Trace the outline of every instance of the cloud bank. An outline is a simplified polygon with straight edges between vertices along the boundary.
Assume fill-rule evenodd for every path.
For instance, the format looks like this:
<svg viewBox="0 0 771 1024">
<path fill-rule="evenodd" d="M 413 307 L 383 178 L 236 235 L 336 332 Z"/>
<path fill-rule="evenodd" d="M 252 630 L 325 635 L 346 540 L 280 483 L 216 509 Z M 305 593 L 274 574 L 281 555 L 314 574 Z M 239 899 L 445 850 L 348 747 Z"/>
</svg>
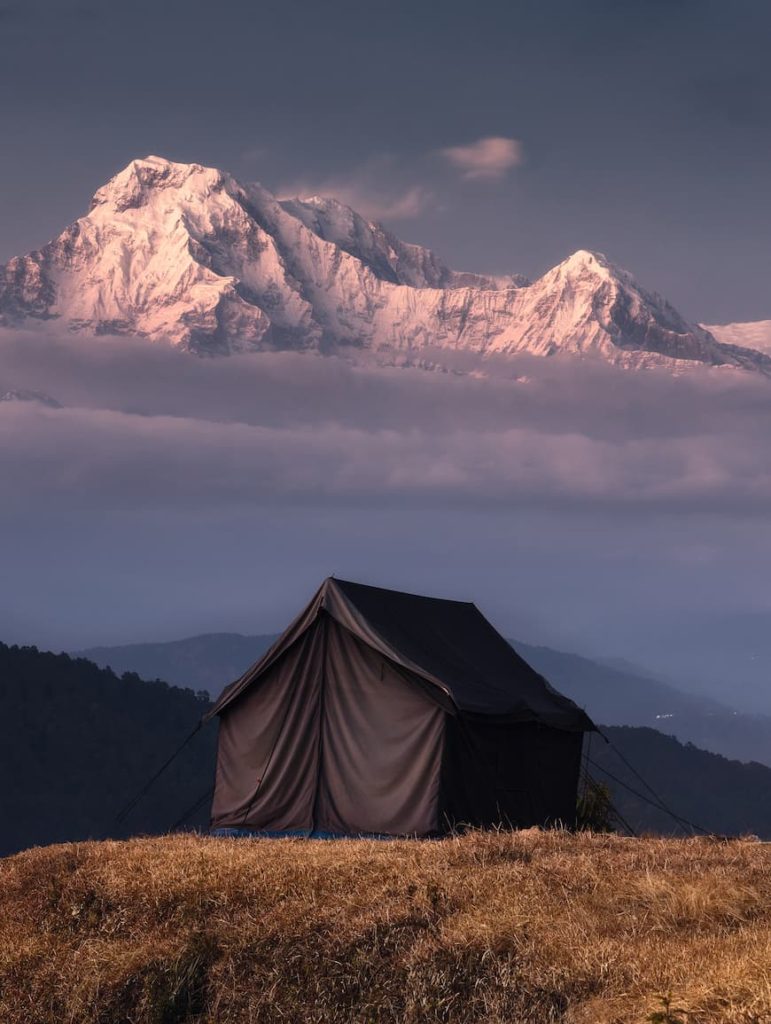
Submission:
<svg viewBox="0 0 771 1024">
<path fill-rule="evenodd" d="M 18 508 L 48 500 L 86 508 L 212 507 L 245 504 L 382 504 L 437 507 L 516 507 L 624 509 L 632 516 L 649 509 L 717 514 L 757 514 L 771 509 L 771 455 L 766 442 L 771 413 L 771 388 L 767 380 L 729 371 L 697 371 L 678 378 L 658 372 L 629 373 L 599 364 L 529 358 L 473 364 L 460 358 L 440 371 L 359 366 L 319 356 L 275 352 L 205 361 L 147 341 L 7 331 L 0 334 L 0 394 L 40 393 L 62 406 L 35 400 L 0 401 L 0 474 L 8 485 L 5 503 Z"/>
<path fill-rule="evenodd" d="M 588 361 L 525 358 L 482 361 L 461 353 L 419 353 L 439 369 L 378 368 L 310 354 L 270 353 L 204 360 L 144 340 L 79 337 L 50 330 L 0 333 L 0 402 L 0 640 L 63 647 L 169 638 L 219 630 L 264 632 L 281 627 L 324 576 L 332 573 L 386 586 L 477 601 L 506 634 L 574 650 L 629 657 L 667 669 L 667 657 L 693 669 L 696 687 L 724 688 L 725 632 L 710 625 L 697 644 L 679 639 L 683 621 L 715 623 L 766 614 L 771 553 L 771 386 L 767 379 L 730 371 L 695 370 L 679 377 L 656 371 L 628 372 Z M 764 707 L 767 663 L 737 658 L 729 700 L 736 701 L 744 679 L 747 706 Z"/>
</svg>

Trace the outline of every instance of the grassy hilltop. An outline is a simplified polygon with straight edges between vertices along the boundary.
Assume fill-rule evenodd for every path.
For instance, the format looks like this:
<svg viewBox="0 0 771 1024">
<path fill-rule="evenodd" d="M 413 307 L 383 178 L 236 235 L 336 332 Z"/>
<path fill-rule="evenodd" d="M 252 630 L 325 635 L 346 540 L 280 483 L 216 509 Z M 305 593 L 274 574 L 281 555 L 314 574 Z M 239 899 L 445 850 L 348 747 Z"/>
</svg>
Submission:
<svg viewBox="0 0 771 1024">
<path fill-rule="evenodd" d="M 640 839 L 530 831 L 512 834 L 476 834 L 437 842 L 303 841 L 240 841 L 185 836 L 37 848 L 0 862 L 0 1019 L 5 1024 L 180 1024 L 184 1022 L 321 1024 L 443 1022 L 470 1024 L 689 1022 L 768 1022 L 771 1018 L 771 847 L 748 841 Z M 669 1011 L 661 1000 L 671 993 Z"/>
</svg>

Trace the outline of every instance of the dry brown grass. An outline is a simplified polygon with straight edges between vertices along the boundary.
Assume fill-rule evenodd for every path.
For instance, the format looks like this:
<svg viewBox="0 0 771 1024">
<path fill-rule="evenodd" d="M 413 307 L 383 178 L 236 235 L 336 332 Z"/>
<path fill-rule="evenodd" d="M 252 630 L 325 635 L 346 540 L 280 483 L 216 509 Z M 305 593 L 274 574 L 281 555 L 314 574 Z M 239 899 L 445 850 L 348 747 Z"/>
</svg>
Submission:
<svg viewBox="0 0 771 1024">
<path fill-rule="evenodd" d="M 681 1012 L 658 1018 L 669 1022 L 771 1022 L 771 847 L 743 841 L 625 839 L 609 836 L 532 832 L 476 835 L 438 842 L 235 840 L 184 837 L 67 845 L 32 850 L 0 862 L 0 1021 L 4 1024 L 168 1024 L 185 1021 L 236 1024 L 271 1022 L 441 1022 L 503 1024 L 557 1021 L 590 1024 L 650 1021 L 667 992 Z"/>
</svg>

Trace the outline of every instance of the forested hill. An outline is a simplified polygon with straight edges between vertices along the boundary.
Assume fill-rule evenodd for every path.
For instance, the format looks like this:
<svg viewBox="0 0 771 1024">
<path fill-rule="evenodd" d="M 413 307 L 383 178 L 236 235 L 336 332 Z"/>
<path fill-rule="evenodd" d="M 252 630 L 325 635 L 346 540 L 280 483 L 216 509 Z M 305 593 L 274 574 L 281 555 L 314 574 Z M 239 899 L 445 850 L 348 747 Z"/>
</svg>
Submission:
<svg viewBox="0 0 771 1024">
<path fill-rule="evenodd" d="M 202 729 L 120 828 L 114 817 L 192 731 L 208 705 L 207 696 L 128 673 L 120 677 L 84 659 L 0 645 L 0 779 L 0 855 L 32 845 L 91 838 L 167 831 L 212 788 L 217 724 Z M 743 764 L 697 749 L 650 729 L 608 727 L 605 732 L 662 797 L 667 805 L 712 831 L 730 834 L 752 832 L 771 839 L 771 769 L 755 764 Z M 637 830 L 678 831 L 672 820 L 619 786 L 606 772 L 640 790 L 640 784 L 611 748 L 595 735 L 589 754 L 598 767 L 592 769 L 596 778 L 608 780 L 622 814 Z M 205 800 L 199 812 L 185 823 L 206 827 L 209 808 Z"/>
<path fill-rule="evenodd" d="M 712 832 L 729 835 L 755 834 L 765 839 L 771 839 L 771 768 L 755 762 L 743 763 L 703 750 L 689 743 L 683 744 L 673 737 L 646 727 L 602 726 L 602 732 L 610 741 L 610 745 L 593 733 L 589 746 L 590 772 L 594 778 L 608 784 L 613 794 L 613 799 L 627 821 L 639 832 L 689 834 L 688 827 L 678 828 L 667 812 L 650 804 L 656 799 L 644 783 L 649 785 L 667 809 Z"/>
<path fill-rule="evenodd" d="M 157 786 L 152 789 L 122 829 L 116 826 L 115 816 L 170 753 L 188 736 L 208 706 L 208 698 L 158 681 L 148 682 L 129 672 L 121 677 L 84 659 L 0 644 L 0 779 L 0 855 L 32 845 L 141 832 L 163 832 L 212 785 L 216 726 L 212 725 L 190 743 Z M 208 808 L 198 820 L 206 820 Z"/>
</svg>

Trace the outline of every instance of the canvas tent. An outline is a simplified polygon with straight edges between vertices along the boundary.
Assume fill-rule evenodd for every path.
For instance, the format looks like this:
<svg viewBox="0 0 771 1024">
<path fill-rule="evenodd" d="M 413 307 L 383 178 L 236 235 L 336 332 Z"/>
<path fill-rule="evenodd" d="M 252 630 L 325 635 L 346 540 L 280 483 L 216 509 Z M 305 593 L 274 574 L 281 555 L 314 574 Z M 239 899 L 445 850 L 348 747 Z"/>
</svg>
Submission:
<svg viewBox="0 0 771 1024">
<path fill-rule="evenodd" d="M 595 728 L 585 713 L 554 689 L 521 658 L 473 604 L 422 597 L 328 578 L 299 617 L 253 667 L 223 691 L 209 715 L 219 717 L 219 741 L 211 824 L 214 830 L 304 834 L 436 835 L 464 825 L 520 827 L 574 821 L 583 731 Z"/>
</svg>

